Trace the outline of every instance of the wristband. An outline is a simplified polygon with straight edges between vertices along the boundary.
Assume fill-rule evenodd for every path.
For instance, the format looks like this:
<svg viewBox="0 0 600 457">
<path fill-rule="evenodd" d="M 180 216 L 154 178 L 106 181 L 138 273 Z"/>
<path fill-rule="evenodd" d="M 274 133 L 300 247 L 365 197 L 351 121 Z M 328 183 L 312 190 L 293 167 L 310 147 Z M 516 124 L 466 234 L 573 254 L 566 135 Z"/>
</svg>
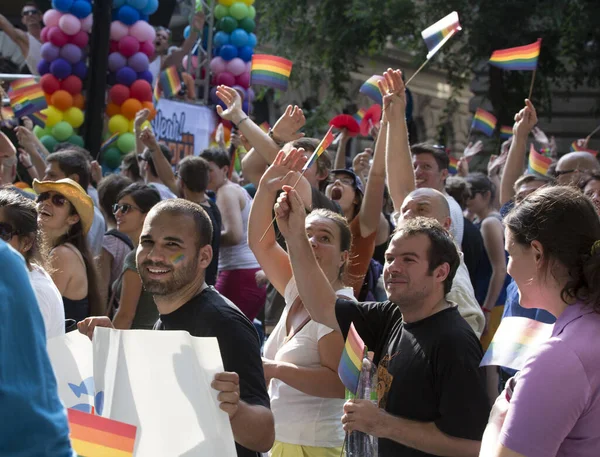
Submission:
<svg viewBox="0 0 600 457">
<path fill-rule="evenodd" d="M 482 308 L 483 312 L 486 313 L 491 313 L 492 311 L 493 310 L 489 310 L 485 308 Z"/>
<path fill-rule="evenodd" d="M 278 141 L 274 136 L 273 134 L 273 130 L 271 127 L 268 132 L 268 136 L 280 147 L 284 146 L 285 144 L 285 142 Z"/>
<path fill-rule="evenodd" d="M 241 121 L 240 119 L 240 122 L 236 125 L 236 129 L 237 127 L 239 130 L 239 126 L 241 126 L 241 124 L 245 121 L 249 119 L 249 116 L 244 117 Z"/>
</svg>

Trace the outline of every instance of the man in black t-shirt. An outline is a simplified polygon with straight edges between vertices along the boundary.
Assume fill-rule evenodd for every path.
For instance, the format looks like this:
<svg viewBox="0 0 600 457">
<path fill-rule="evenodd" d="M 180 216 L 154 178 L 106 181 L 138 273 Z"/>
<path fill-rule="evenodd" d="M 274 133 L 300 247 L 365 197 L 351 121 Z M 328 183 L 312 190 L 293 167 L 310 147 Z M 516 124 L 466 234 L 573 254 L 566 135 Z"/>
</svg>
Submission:
<svg viewBox="0 0 600 457">
<path fill-rule="evenodd" d="M 212 228 L 210 219 L 200 205 L 181 199 L 169 199 L 157 204 L 147 215 L 141 235 L 137 255 L 137 267 L 145 290 L 153 294 L 160 316 L 155 326 L 155 330 L 184 330 L 197 337 L 217 337 L 226 372 L 217 374 L 211 386 L 219 392 L 220 408 L 228 413 L 236 444 L 238 457 L 258 457 L 258 452 L 267 452 L 274 442 L 274 421 L 265 382 L 260 353 L 260 342 L 255 328 L 238 308 L 205 283 L 205 272 L 212 259 L 211 236 Z M 91 337 L 96 326 L 113 327 L 108 318 L 93 317 L 79 323 L 79 331 Z"/>
<path fill-rule="evenodd" d="M 304 229 L 305 212 L 297 192 L 286 186 L 275 207 L 278 225 L 286 240 L 299 295 L 314 320 L 346 334 L 352 322 L 367 346 L 375 355 L 374 361 L 378 366 L 378 388 L 379 408 L 368 400 L 352 400 L 345 403 L 343 421 L 345 431 L 357 430 L 379 437 L 379 456 L 402 457 L 448 455 L 477 456 L 490 409 L 486 393 L 484 372 L 478 367 L 483 354 L 477 337 L 458 312 L 456 306 L 445 299 L 459 264 L 459 255 L 449 234 L 437 221 L 420 217 L 400 222 L 385 254 L 384 281 L 389 301 L 382 303 L 357 303 L 338 299 L 318 265 Z"/>
</svg>

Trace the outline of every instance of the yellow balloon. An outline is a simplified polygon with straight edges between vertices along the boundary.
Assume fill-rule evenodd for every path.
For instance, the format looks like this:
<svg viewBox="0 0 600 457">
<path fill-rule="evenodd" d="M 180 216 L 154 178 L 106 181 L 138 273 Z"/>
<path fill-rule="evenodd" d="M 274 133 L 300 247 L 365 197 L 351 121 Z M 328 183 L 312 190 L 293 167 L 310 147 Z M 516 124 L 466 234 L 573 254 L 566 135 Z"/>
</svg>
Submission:
<svg viewBox="0 0 600 457">
<path fill-rule="evenodd" d="M 115 115 L 110 118 L 108 126 L 109 130 L 112 134 L 117 133 L 121 134 L 129 132 L 129 126 L 130 128 L 129 121 L 124 116 L 120 115 Z"/>
<path fill-rule="evenodd" d="M 83 124 L 84 118 L 84 114 L 78 107 L 72 107 L 64 112 L 63 116 L 64 120 L 70 124 L 74 128 L 79 128 Z"/>
<path fill-rule="evenodd" d="M 62 121 L 63 121 L 63 112 L 59 110 L 53 106 L 49 106 L 49 107 L 41 112 L 47 116 L 46 125 L 47 127 L 51 127 Z"/>
<path fill-rule="evenodd" d="M 243 0 L 244 3 L 248 6 L 250 6 L 254 4 L 255 2 L 255 0 Z"/>
<path fill-rule="evenodd" d="M 133 120 L 129 121 L 129 131 L 130 133 L 134 133 L 134 129 L 135 119 L 131 119 Z"/>
<path fill-rule="evenodd" d="M 218 3 L 225 6 L 229 7 L 230 6 L 234 3 L 235 0 L 219 0 Z"/>
</svg>

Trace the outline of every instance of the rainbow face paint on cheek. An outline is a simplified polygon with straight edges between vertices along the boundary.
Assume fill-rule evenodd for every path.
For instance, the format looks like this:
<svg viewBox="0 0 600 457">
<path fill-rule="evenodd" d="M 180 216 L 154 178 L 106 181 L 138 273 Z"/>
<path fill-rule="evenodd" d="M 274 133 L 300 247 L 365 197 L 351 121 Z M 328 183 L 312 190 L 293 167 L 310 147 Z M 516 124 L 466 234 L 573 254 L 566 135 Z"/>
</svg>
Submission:
<svg viewBox="0 0 600 457">
<path fill-rule="evenodd" d="M 173 264 L 177 264 L 183 260 L 184 258 L 184 257 L 183 253 L 179 253 L 174 255 L 170 257 L 170 259 Z"/>
</svg>

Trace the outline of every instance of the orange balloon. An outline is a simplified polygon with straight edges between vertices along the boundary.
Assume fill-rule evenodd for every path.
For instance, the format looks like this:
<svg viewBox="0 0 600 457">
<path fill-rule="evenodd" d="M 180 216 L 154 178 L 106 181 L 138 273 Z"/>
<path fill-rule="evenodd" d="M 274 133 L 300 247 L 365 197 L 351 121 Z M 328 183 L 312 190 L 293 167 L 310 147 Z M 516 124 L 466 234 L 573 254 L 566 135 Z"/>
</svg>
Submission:
<svg viewBox="0 0 600 457">
<path fill-rule="evenodd" d="M 68 92 L 64 90 L 58 90 L 52 94 L 51 99 L 51 104 L 61 111 L 65 111 L 73 106 L 73 96 Z"/>
<path fill-rule="evenodd" d="M 127 119 L 132 120 L 134 119 L 137 113 L 143 109 L 142 103 L 138 100 L 134 98 L 128 98 L 121 106 L 121 112 Z"/>
<path fill-rule="evenodd" d="M 47 104 L 49 107 L 52 103 L 51 102 L 51 94 L 49 94 L 45 93 L 45 96 Z"/>
<path fill-rule="evenodd" d="M 153 120 L 154 119 L 156 115 L 156 111 L 153 103 L 149 101 L 146 101 L 142 103 L 143 107 L 144 108 L 148 109 L 150 111 L 149 120 Z"/>
<path fill-rule="evenodd" d="M 25 182 L 18 181 L 20 182 L 14 182 L 14 186 L 21 189 L 26 189 L 30 187 L 30 185 Z"/>
<path fill-rule="evenodd" d="M 84 96 L 80 93 L 73 96 L 73 106 L 74 106 L 82 110 L 84 109 L 85 104 L 85 100 Z"/>
<path fill-rule="evenodd" d="M 121 107 L 113 103 L 109 103 L 106 108 L 106 113 L 109 118 L 113 117 L 113 116 L 121 114 Z"/>
</svg>

